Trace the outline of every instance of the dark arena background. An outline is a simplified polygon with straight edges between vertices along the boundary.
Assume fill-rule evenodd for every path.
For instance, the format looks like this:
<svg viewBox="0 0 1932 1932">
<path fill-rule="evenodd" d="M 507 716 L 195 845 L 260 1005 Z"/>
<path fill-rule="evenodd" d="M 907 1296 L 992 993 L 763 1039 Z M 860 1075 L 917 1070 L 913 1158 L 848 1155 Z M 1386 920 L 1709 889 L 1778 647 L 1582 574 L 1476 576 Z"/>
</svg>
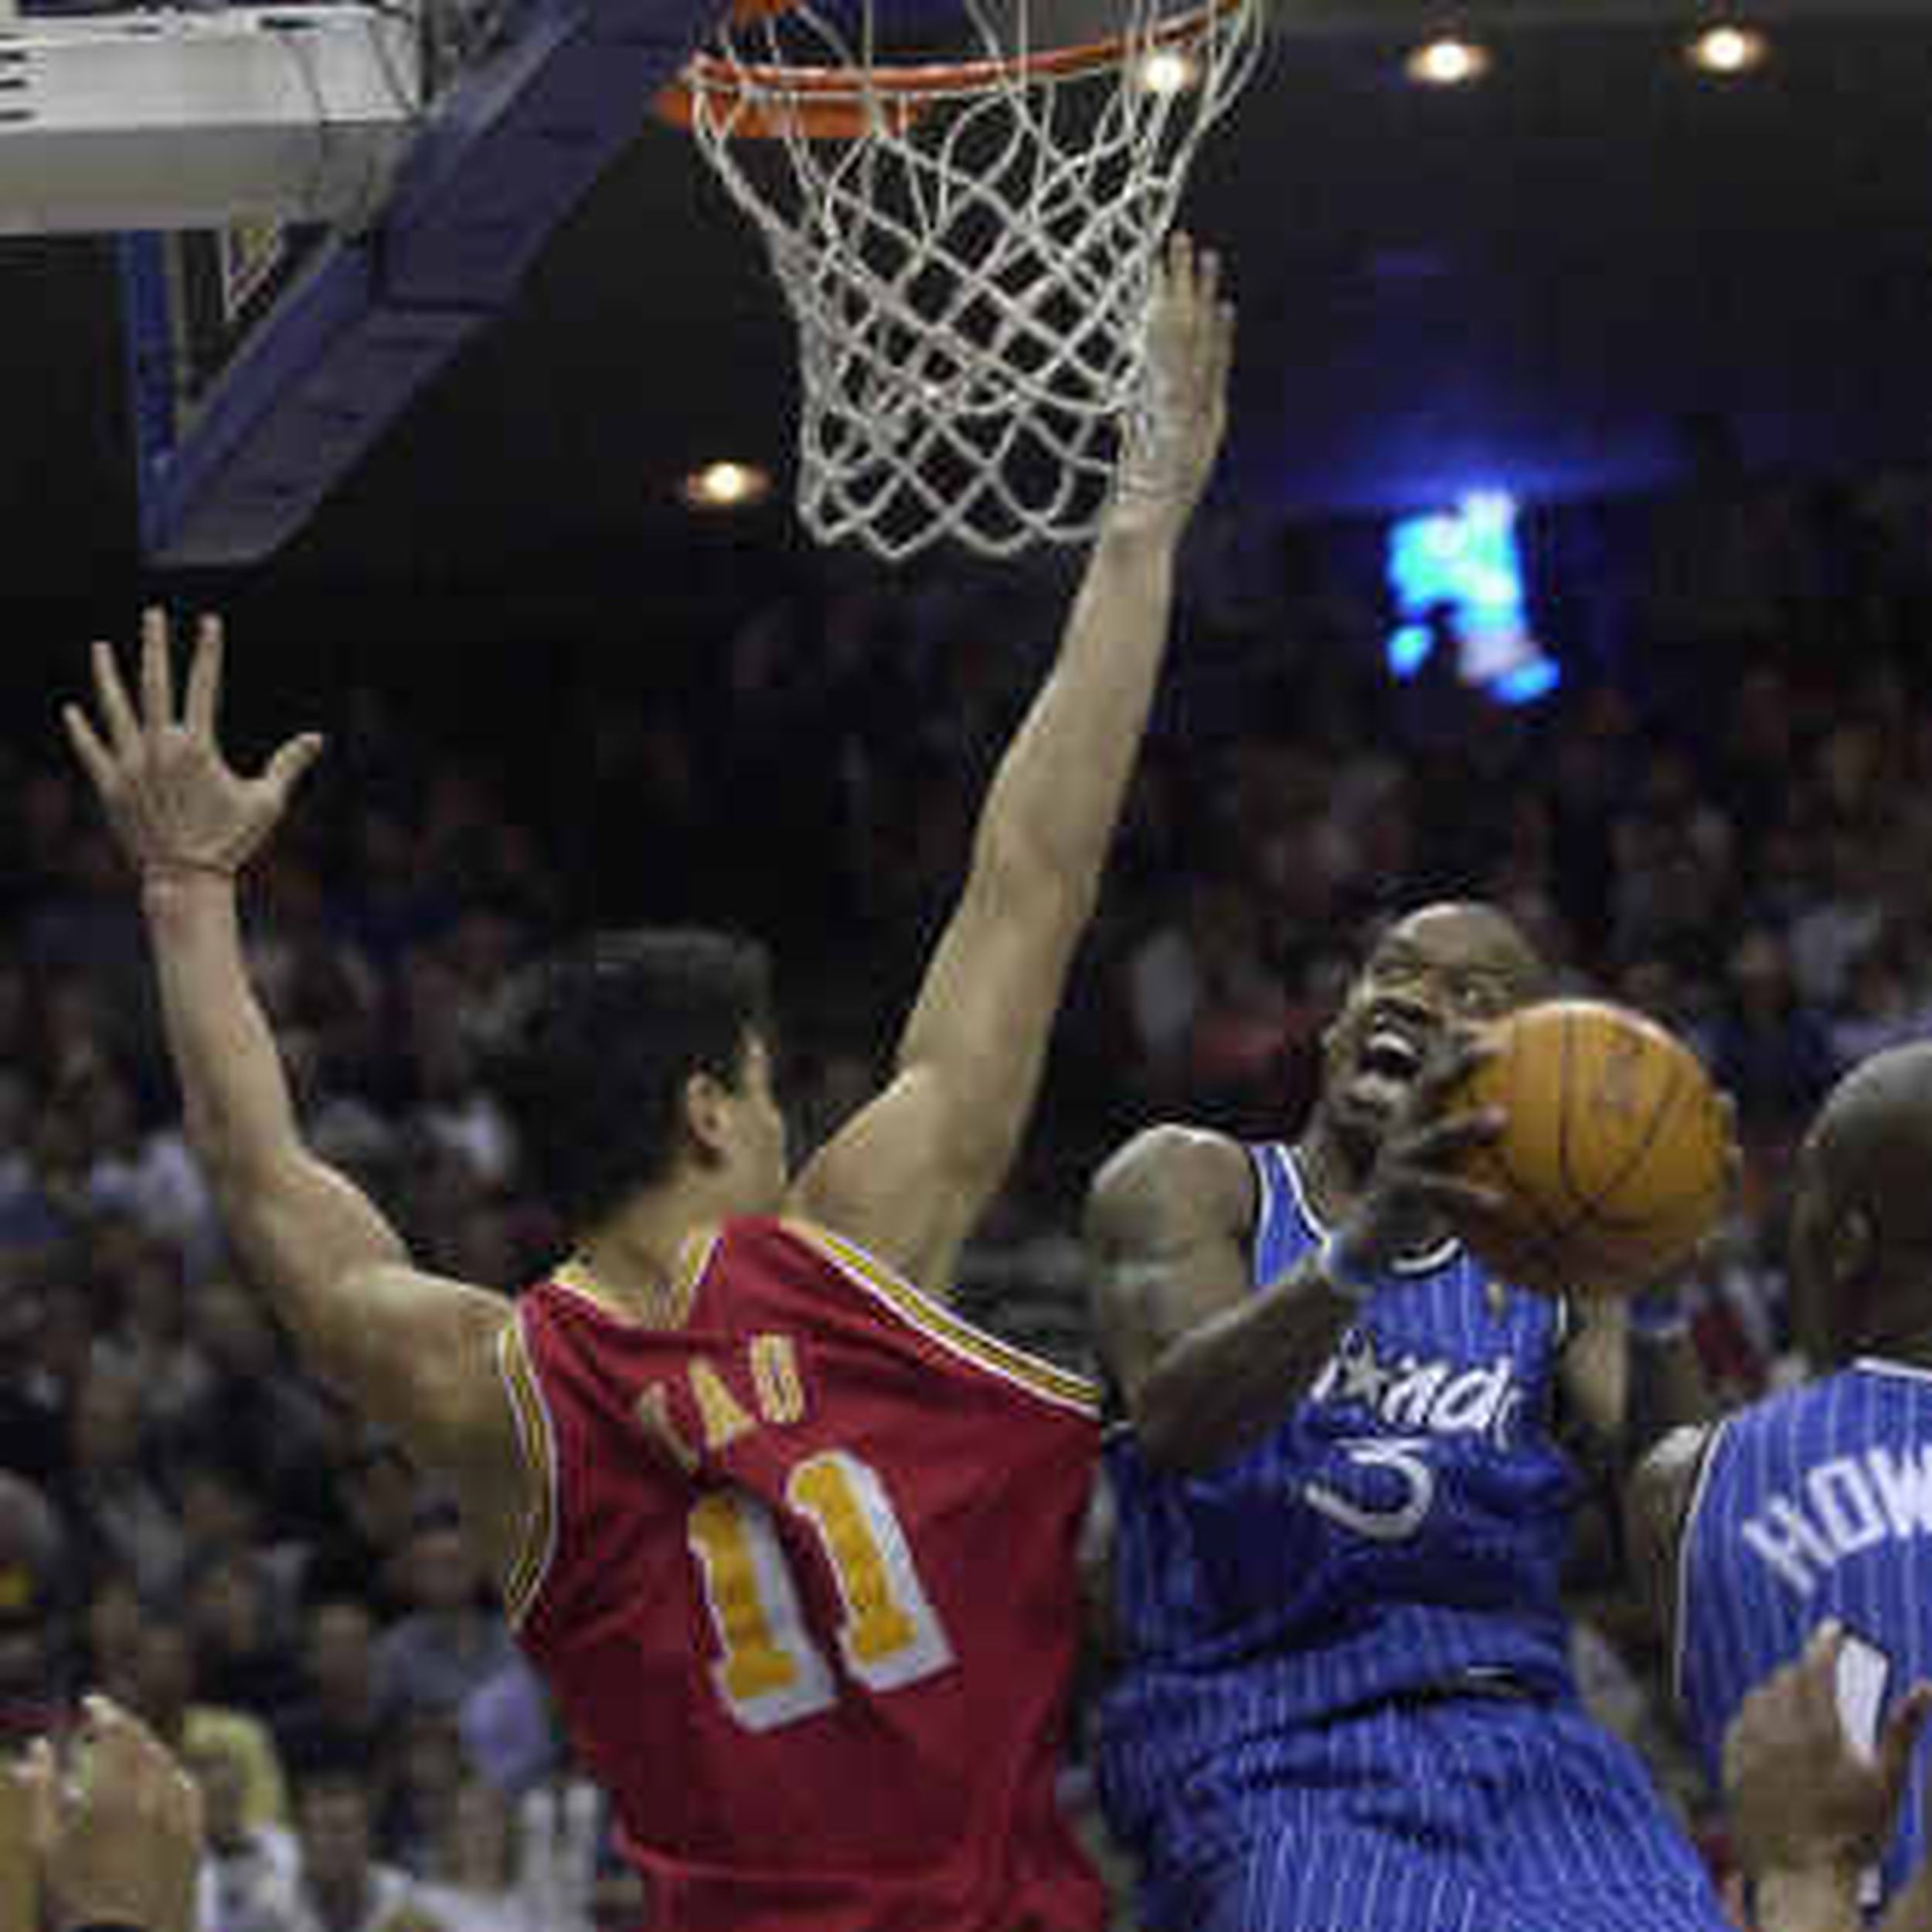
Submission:
<svg viewBox="0 0 1932 1932">
<path fill-rule="evenodd" d="M 443 1932 L 622 1932 L 637 1906 L 597 1794 L 570 1765 L 440 1492 L 306 1379 L 236 1272 L 183 1138 L 137 903 L 58 726 L 97 636 L 130 641 L 145 604 L 227 617 L 230 741 L 246 760 L 308 727 L 329 741 L 246 899 L 248 946 L 315 1140 L 391 1204 L 425 1266 L 507 1287 L 552 1260 L 555 1233 L 519 1192 L 516 1147 L 469 1056 L 464 1022 L 509 968 L 566 934 L 624 920 L 727 922 L 770 940 L 781 962 L 784 1101 L 802 1151 L 863 1096 L 961 874 L 982 784 L 1050 656 L 1082 560 L 1072 551 L 990 563 L 938 549 L 899 570 L 808 543 L 791 515 L 797 342 L 757 239 L 691 148 L 635 98 L 474 309 L 443 308 L 434 362 L 273 546 L 249 561 L 179 563 L 158 543 L 124 236 L 44 232 L 12 210 L 39 158 L 0 162 L 0 1726 L 24 1738 L 101 1684 L 191 1756 L 230 1845 L 199 1932 L 299 1932 L 278 1903 L 306 1855 L 291 1792 L 319 1769 L 352 1774 L 381 1883 Z M 1288 1130 L 1312 1097 L 1323 1029 L 1374 923 L 1430 896 L 1495 900 L 1556 961 L 1563 989 L 1628 1000 L 1675 1028 L 1735 1099 L 1747 1164 L 1735 1208 L 1686 1293 L 1704 1369 L 1726 1404 L 1761 1395 L 1795 1370 L 1783 1245 L 1796 1139 L 1838 1071 L 1932 1025 L 1932 14 L 1909 5 L 1478 4 L 1454 9 L 1467 74 L 1403 0 L 1280 1 L 1258 77 L 1196 162 L 1181 219 L 1226 258 L 1241 319 L 1226 451 L 1182 554 L 1174 645 L 1155 723 L 1020 1164 L 964 1264 L 961 1305 L 982 1325 L 1090 1369 L 1080 1203 L 1095 1163 L 1141 1125 L 1182 1117 L 1259 1137 Z M 1596 1715 L 1634 1742 L 1713 1865 L 1729 1869 L 1717 1804 L 1672 1719 L 1665 1659 L 1634 1615 L 1619 1541 L 1603 1508 L 1585 1512 L 1573 1558 L 1577 1665 Z M 439 19 L 430 53 L 454 87 L 517 52 L 539 8 Z M 1131 1909 L 1077 1748 L 1065 1784 Z M 66 5 L 0 24 L 0 43 L 87 19 Z M 206 351 L 225 369 L 263 319 Z"/>
</svg>

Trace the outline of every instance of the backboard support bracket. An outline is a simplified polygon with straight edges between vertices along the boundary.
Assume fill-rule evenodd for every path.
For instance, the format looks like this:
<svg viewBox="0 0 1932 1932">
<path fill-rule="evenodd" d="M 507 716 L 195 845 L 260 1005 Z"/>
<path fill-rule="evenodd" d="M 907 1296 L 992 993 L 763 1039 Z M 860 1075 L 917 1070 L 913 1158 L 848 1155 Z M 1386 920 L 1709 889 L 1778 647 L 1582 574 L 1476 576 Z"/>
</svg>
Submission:
<svg viewBox="0 0 1932 1932">
<path fill-rule="evenodd" d="M 711 0 L 533 0 L 505 46 L 449 86 L 402 165 L 387 209 L 369 233 L 332 239 L 250 335 L 243 351 L 189 413 L 182 410 L 182 345 L 172 338 L 164 241 L 150 233 L 123 236 L 121 257 L 144 553 L 162 567 L 240 566 L 264 559 L 287 540 L 470 338 L 505 312 L 549 236 L 638 131 L 651 94 L 677 70 L 712 21 Z"/>
</svg>

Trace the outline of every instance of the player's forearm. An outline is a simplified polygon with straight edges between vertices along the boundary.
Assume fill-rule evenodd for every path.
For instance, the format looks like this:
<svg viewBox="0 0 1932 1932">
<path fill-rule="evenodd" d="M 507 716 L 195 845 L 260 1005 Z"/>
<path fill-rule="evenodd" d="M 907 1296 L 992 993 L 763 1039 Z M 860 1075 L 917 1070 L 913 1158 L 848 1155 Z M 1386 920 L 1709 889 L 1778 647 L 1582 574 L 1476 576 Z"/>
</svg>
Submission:
<svg viewBox="0 0 1932 1932">
<path fill-rule="evenodd" d="M 975 870 L 1017 889 L 1033 883 L 1089 899 L 1097 889 L 1149 713 L 1168 637 L 1176 538 L 1165 526 L 1109 520 L 1096 544 L 1050 675 L 1002 760 L 988 796 L 975 849 Z"/>
<path fill-rule="evenodd" d="M 1160 1354 L 1130 1400 L 1137 1438 L 1148 1461 L 1176 1475 L 1201 1475 L 1240 1452 L 1280 1421 L 1328 1362 L 1355 1311 L 1354 1303 L 1338 1293 L 1311 1254 L 1267 1290 L 1207 1320 L 1173 1342 Z"/>
<path fill-rule="evenodd" d="M 226 1229 L 300 1341 L 328 1352 L 332 1330 L 331 1289 L 356 1268 L 405 1258 L 393 1233 L 355 1189 L 315 1158 L 303 1142 L 279 1053 L 244 967 L 233 884 L 209 872 L 149 879 L 142 900 L 157 964 L 167 1036 L 182 1094 L 187 1134 L 209 1180 Z"/>
</svg>

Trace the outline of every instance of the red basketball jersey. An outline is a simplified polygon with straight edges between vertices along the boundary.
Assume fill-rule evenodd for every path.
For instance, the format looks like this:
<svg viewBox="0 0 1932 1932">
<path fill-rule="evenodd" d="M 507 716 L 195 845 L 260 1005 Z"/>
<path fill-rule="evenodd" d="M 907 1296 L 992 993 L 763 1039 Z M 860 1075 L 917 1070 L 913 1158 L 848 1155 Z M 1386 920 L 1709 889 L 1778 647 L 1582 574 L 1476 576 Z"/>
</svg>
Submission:
<svg viewBox="0 0 1932 1932">
<path fill-rule="evenodd" d="M 1105 1921 L 1104 1893 L 1058 1811 L 1054 1789 L 1080 1633 L 1076 1544 L 1094 1471 L 1098 1437 L 1091 1385 L 970 1328 L 838 1236 L 804 1223 L 743 1219 L 710 1236 L 649 1324 L 618 1317 L 592 1299 L 576 1264 L 526 1293 L 504 1341 L 503 1365 L 531 1451 L 548 1473 L 549 1513 L 509 1603 L 522 1645 L 553 1689 L 580 1755 L 611 1795 L 631 1857 L 645 1877 L 655 1932 L 1090 1932 Z"/>
</svg>

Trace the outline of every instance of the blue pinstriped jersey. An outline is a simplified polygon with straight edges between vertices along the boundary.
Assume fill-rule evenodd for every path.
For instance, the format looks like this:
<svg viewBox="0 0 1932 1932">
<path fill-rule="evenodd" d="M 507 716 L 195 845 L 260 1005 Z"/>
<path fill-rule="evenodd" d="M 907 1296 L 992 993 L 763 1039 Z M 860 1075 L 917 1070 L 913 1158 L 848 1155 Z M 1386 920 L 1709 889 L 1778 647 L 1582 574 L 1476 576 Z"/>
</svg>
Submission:
<svg viewBox="0 0 1932 1932">
<path fill-rule="evenodd" d="M 1836 1617 L 1849 1632 L 1840 1668 L 1841 1709 L 1852 1735 L 1869 1742 L 1883 1710 L 1918 1680 L 1932 1676 L 1932 1373 L 1874 1359 L 1752 1406 L 1719 1425 L 1701 1468 L 1685 1526 L 1680 1556 L 1677 1665 L 1679 1696 L 1708 1768 L 1716 1776 L 1724 1731 L 1747 1691 L 1798 1653 L 1819 1622 Z M 1922 1747 L 1879 1886 L 1867 1892 L 1868 1905 L 1897 1886 L 1920 1857 L 1927 1752 Z"/>
<path fill-rule="evenodd" d="M 1101 1774 L 1111 1814 L 1130 1838 L 1157 1833 L 1162 1815 L 1183 1807 L 1204 1833 L 1226 1816 L 1233 1845 L 1241 1811 L 1276 1782 L 1291 1730 L 1474 1675 L 1502 1675 L 1555 1700 L 1573 1696 L 1558 1577 L 1577 1479 L 1549 1432 L 1564 1311 L 1552 1298 L 1495 1288 L 1485 1269 L 1451 1241 L 1396 1267 L 1376 1287 L 1307 1396 L 1253 1448 L 1205 1476 L 1181 1479 L 1150 1470 L 1126 1430 L 1111 1439 L 1107 1458 L 1117 1511 L 1116 1604 L 1131 1657 L 1103 1710 Z M 1253 1279 L 1264 1290 L 1325 1233 L 1302 1190 L 1290 1151 L 1273 1144 L 1251 1149 L 1260 1199 L 1252 1250 Z"/>
</svg>

